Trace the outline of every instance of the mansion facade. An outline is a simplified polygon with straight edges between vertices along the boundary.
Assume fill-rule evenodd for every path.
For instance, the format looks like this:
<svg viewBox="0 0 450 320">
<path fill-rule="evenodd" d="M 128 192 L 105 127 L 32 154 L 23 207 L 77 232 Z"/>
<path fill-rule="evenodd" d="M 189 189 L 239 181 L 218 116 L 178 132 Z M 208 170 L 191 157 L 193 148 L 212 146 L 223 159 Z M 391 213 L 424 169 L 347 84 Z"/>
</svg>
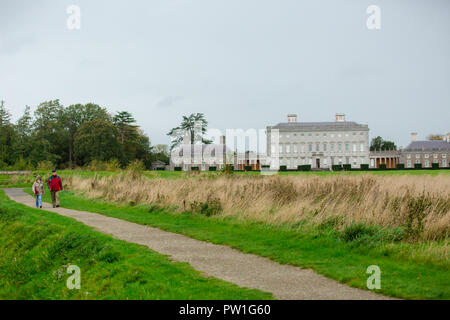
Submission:
<svg viewBox="0 0 450 320">
<path fill-rule="evenodd" d="M 417 133 L 411 133 L 411 143 L 401 151 L 402 157 L 402 163 L 404 163 L 405 168 L 414 168 L 416 164 L 420 164 L 422 168 L 431 168 L 433 163 L 439 164 L 439 167 L 444 168 L 449 167 L 450 153 L 450 142 L 446 140 L 437 140 L 431 141 L 427 140 L 417 141 Z"/>
<path fill-rule="evenodd" d="M 287 122 L 281 123 L 274 126 L 268 126 L 266 131 L 267 139 L 267 152 L 273 168 L 277 166 L 279 160 L 279 166 L 286 166 L 287 169 L 295 169 L 301 165 L 310 165 L 314 169 L 329 169 L 333 165 L 337 165 L 350 164 L 352 168 L 360 168 L 360 164 L 369 164 L 369 130 L 368 125 L 345 120 L 345 114 L 336 114 L 335 122 L 297 122 L 297 115 L 289 114 Z"/>
<path fill-rule="evenodd" d="M 171 156 L 169 169 L 173 170 L 177 168 L 187 172 L 194 169 L 202 171 L 219 170 L 228 164 L 232 164 L 235 170 L 261 170 L 268 167 L 273 170 L 279 170 L 282 166 L 289 170 L 296 170 L 298 166 L 309 165 L 314 170 L 331 170 L 333 165 L 349 165 L 354 169 L 360 169 L 362 164 L 374 169 L 383 165 L 386 169 L 395 168 L 400 164 L 404 164 L 404 168 L 416 168 L 420 164 L 422 168 L 432 168 L 433 164 L 439 164 L 440 168 L 450 168 L 450 134 L 443 135 L 443 140 L 437 141 L 417 141 L 417 133 L 411 133 L 411 142 L 406 148 L 398 150 L 370 150 L 368 125 L 346 120 L 345 114 L 337 114 L 334 122 L 298 122 L 296 114 L 288 114 L 287 121 L 266 128 L 266 153 L 262 154 L 251 151 L 240 152 L 230 150 L 227 146 L 225 136 L 221 136 L 218 144 L 191 144 L 189 138 L 185 137 L 183 144 L 173 150 Z"/>
</svg>

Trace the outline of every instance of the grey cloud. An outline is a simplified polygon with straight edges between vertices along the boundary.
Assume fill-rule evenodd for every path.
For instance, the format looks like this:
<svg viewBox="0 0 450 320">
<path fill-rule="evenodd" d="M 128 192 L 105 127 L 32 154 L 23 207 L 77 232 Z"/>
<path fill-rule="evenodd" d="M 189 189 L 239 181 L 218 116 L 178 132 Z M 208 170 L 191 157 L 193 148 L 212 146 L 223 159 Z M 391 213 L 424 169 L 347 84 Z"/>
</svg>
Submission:
<svg viewBox="0 0 450 320">
<path fill-rule="evenodd" d="M 450 96 L 450 0 L 376 0 L 382 15 L 381 31 L 369 31 L 366 27 L 366 8 L 372 1 L 346 0 L 299 1 L 295 0 L 151 0 L 38 0 L 0 0 L 0 98 L 8 103 L 15 119 L 21 114 L 25 105 L 37 105 L 42 101 L 58 97 L 65 105 L 90 101 L 109 107 L 112 111 L 125 108 L 136 116 L 154 144 L 168 143 L 167 130 L 178 125 L 182 115 L 203 111 L 212 128 L 261 128 L 283 121 L 288 113 L 298 113 L 302 121 L 328 121 L 337 111 L 346 113 L 348 119 L 369 124 L 371 135 L 395 140 L 398 145 L 407 145 L 411 129 L 425 135 L 432 132 L 448 132 Z M 77 31 L 68 31 L 66 27 L 66 6 L 77 3 L 81 8 L 82 28 Z M 145 117 L 149 112 L 158 116 Z"/>
<path fill-rule="evenodd" d="M 171 107 L 178 101 L 182 100 L 182 97 L 178 96 L 166 96 L 159 99 L 156 104 L 157 107 Z"/>
</svg>

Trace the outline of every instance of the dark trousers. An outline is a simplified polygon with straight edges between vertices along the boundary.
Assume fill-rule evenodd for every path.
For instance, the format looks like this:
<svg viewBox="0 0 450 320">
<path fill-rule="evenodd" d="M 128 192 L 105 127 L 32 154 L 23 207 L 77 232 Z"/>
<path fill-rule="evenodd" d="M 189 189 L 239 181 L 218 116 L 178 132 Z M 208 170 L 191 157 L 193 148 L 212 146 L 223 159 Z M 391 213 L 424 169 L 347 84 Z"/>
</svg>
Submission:
<svg viewBox="0 0 450 320">
<path fill-rule="evenodd" d="M 51 191 L 51 198 L 53 206 L 59 206 L 60 202 L 59 201 L 59 191 Z"/>
</svg>

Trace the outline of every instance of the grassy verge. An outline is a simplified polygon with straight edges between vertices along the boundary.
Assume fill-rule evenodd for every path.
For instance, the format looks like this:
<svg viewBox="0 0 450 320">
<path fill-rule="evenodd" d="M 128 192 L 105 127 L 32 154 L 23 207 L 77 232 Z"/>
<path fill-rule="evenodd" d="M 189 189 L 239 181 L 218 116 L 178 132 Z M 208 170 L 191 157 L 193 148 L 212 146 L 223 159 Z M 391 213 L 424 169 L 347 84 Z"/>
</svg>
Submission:
<svg viewBox="0 0 450 320">
<path fill-rule="evenodd" d="M 346 176 L 357 175 L 366 175 L 368 174 L 378 176 L 407 175 L 411 175 L 415 176 L 419 175 L 433 175 L 431 176 L 441 175 L 450 176 L 450 170 L 446 169 L 441 169 L 439 170 L 401 170 L 369 171 L 342 171 L 338 172 L 322 171 L 315 171 L 305 172 L 297 171 L 282 172 L 276 173 L 282 176 L 327 176 L 342 175 Z M 0 175 L 0 186 L 5 187 L 23 187 L 27 186 L 34 181 L 36 175 L 40 175 L 45 180 L 51 175 L 51 171 L 33 171 L 33 174 L 29 176 Z M 70 170 L 61 170 L 57 172 L 62 176 L 66 177 L 75 176 L 87 177 L 100 176 L 108 176 L 120 174 L 123 171 L 117 171 L 113 172 L 109 171 Z M 177 179 L 189 177 L 193 175 L 191 172 L 175 171 L 145 171 L 144 175 L 149 178 Z M 199 172 L 194 175 L 197 176 L 215 176 L 220 175 L 220 172 Z M 260 172 L 235 172 L 234 175 L 260 175 Z"/>
<path fill-rule="evenodd" d="M 450 299 L 450 283 L 448 258 L 430 254 L 437 247 L 448 246 L 445 242 L 421 243 L 409 243 L 396 240 L 396 230 L 379 229 L 357 225 L 343 231 L 335 231 L 331 223 L 314 227 L 304 227 L 301 223 L 278 226 L 218 216 L 207 217 L 199 214 L 185 213 L 171 213 L 168 209 L 144 206 L 122 206 L 82 197 L 71 192 L 64 192 L 61 196 L 63 207 L 95 212 L 145 225 L 151 225 L 165 230 L 183 234 L 198 239 L 231 246 L 245 252 L 257 254 L 285 264 L 290 264 L 307 268 L 312 268 L 317 272 L 351 286 L 367 289 L 366 282 L 369 275 L 365 273 L 369 265 L 378 265 L 382 271 L 381 289 L 376 291 L 382 294 L 401 298 L 416 299 Z M 44 199 L 48 201 L 50 196 L 46 195 Z"/>
<path fill-rule="evenodd" d="M 170 262 L 167 257 L 150 250 L 143 246 L 127 243 L 102 234 L 74 220 L 49 212 L 30 208 L 7 199 L 4 192 L 0 190 L 0 299 L 268 299 L 272 298 L 270 294 L 237 286 L 214 278 L 204 278 L 187 264 Z M 78 265 L 81 270 L 81 290 L 68 290 L 66 286 L 68 265 Z"/>
</svg>

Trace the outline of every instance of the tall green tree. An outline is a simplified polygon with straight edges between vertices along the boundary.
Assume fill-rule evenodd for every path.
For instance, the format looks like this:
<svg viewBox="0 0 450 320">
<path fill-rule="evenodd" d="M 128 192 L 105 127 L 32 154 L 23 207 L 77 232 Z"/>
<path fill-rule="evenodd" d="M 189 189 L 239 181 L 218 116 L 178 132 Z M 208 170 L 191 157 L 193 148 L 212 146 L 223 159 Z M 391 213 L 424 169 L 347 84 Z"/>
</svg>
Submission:
<svg viewBox="0 0 450 320">
<path fill-rule="evenodd" d="M 91 121 L 96 119 L 100 119 L 107 122 L 111 122 L 111 117 L 108 113 L 106 109 L 92 103 L 89 103 L 85 105 L 79 104 L 71 105 L 64 109 L 62 118 L 64 123 L 65 129 L 67 130 L 68 140 L 68 153 L 69 167 L 73 167 L 73 150 L 74 138 L 77 131 L 83 123 L 87 121 Z"/>
<path fill-rule="evenodd" d="M 74 155 L 78 164 L 85 165 L 89 163 L 93 160 L 107 161 L 113 158 L 117 158 L 118 153 L 121 154 L 121 146 L 118 139 L 119 134 L 115 126 L 105 120 L 99 119 L 89 121 L 85 121 L 77 131 L 74 137 Z"/>
<path fill-rule="evenodd" d="M 138 133 L 138 137 L 136 143 L 136 147 L 134 151 L 134 158 L 131 158 L 129 161 L 136 159 L 141 159 L 146 167 L 146 168 L 150 168 L 152 160 L 151 153 L 152 155 L 152 150 L 149 137 L 141 130 L 139 129 L 137 131 Z"/>
<path fill-rule="evenodd" d="M 198 142 L 205 144 L 209 144 L 213 142 L 205 138 L 207 130 L 208 123 L 203 113 L 197 113 L 187 116 L 183 116 L 183 120 L 179 126 L 171 129 L 167 135 L 171 137 L 172 141 L 171 150 L 180 145 L 183 141 L 184 137 L 188 136 L 192 145 Z"/>
<path fill-rule="evenodd" d="M 12 147 L 15 136 L 15 132 L 14 127 L 10 120 L 11 120 L 11 116 L 10 112 L 6 108 L 5 101 L 0 101 L 0 167 L 4 167 L 8 164 L 13 164 L 12 154 L 13 150 Z"/>
<path fill-rule="evenodd" d="M 129 112 L 125 111 L 119 111 L 113 118 L 113 122 L 117 129 L 119 133 L 120 139 L 120 141 L 123 145 L 126 141 L 127 140 L 131 140 L 135 139 L 137 135 L 136 130 L 137 126 L 135 125 L 136 121 L 133 116 Z"/>
<path fill-rule="evenodd" d="M 394 142 L 385 140 L 380 136 L 376 136 L 378 137 L 373 138 L 370 145 L 370 151 L 378 151 L 393 150 L 397 150 L 397 147 Z"/>
<path fill-rule="evenodd" d="M 11 122 L 11 115 L 2 100 L 0 104 L 0 168 L 19 167 L 30 167 L 41 161 L 47 160 L 61 168 L 67 166 L 72 167 L 74 162 L 83 165 L 87 164 L 92 160 L 109 160 L 113 158 L 121 159 L 122 164 L 125 165 L 136 159 L 142 160 L 148 168 L 153 160 L 149 137 L 140 129 L 131 113 L 123 111 L 112 117 L 105 108 L 93 103 L 72 105 L 66 108 L 57 100 L 51 100 L 39 104 L 32 117 L 30 107 L 26 106 L 24 113 L 15 124 Z"/>
<path fill-rule="evenodd" d="M 68 140 L 69 142 L 67 131 L 64 125 L 64 108 L 58 99 L 41 103 L 37 108 L 34 114 L 35 118 L 34 124 L 35 136 L 38 146 L 41 148 L 40 152 L 48 157 L 48 155 L 52 154 L 51 158 L 56 162 L 60 163 L 68 161 Z"/>
<path fill-rule="evenodd" d="M 11 121 L 11 116 L 10 112 L 6 109 L 5 101 L 1 100 L 0 103 L 0 128 L 11 124 L 10 119 Z"/>
<path fill-rule="evenodd" d="M 143 135 L 142 131 L 140 131 L 133 116 L 129 112 L 125 111 L 119 111 L 113 118 L 113 122 L 118 131 L 119 135 L 119 141 L 122 147 L 123 152 L 121 160 L 122 164 L 124 165 L 128 164 L 131 160 L 138 158 L 138 154 L 144 152 L 149 152 L 149 139 Z"/>
<path fill-rule="evenodd" d="M 32 125 L 33 125 L 30 107 L 26 105 L 23 115 L 19 118 L 15 127 L 16 135 L 13 145 L 13 153 L 15 161 L 22 159 L 26 159 L 31 160 L 31 155 L 33 148 L 33 144 Z"/>
</svg>

